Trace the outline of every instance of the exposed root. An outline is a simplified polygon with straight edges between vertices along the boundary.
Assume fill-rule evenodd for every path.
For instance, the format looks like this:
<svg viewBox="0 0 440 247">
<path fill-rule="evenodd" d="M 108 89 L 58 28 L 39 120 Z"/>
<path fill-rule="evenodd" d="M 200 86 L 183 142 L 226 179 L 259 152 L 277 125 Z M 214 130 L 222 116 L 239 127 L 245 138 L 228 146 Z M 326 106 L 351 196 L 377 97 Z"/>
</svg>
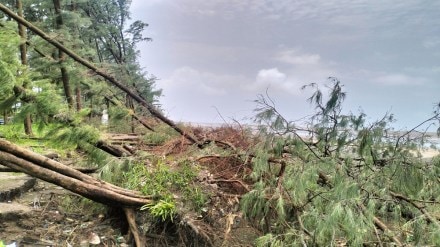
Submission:
<svg viewBox="0 0 440 247">
<path fill-rule="evenodd" d="M 123 210 L 126 216 L 127 221 L 129 225 L 129 230 L 130 232 L 133 236 L 137 247 L 142 247 L 146 246 L 146 240 L 144 236 L 139 232 L 135 219 L 135 213 L 133 208 L 123 208 Z"/>
<path fill-rule="evenodd" d="M 204 230 L 200 227 L 195 224 L 194 220 L 187 216 L 186 216 L 182 219 L 182 223 L 189 227 L 193 232 L 199 236 L 210 246 L 214 246 L 212 239 L 208 236 L 207 231 Z M 205 224 L 204 226 L 206 227 Z M 209 230 L 209 227 L 208 228 Z"/>
<path fill-rule="evenodd" d="M 235 218 L 238 215 L 230 213 L 226 216 L 226 229 L 224 233 L 224 239 L 222 245 L 222 246 L 226 246 L 229 234 L 231 231 L 232 227 L 234 223 Z"/>
</svg>

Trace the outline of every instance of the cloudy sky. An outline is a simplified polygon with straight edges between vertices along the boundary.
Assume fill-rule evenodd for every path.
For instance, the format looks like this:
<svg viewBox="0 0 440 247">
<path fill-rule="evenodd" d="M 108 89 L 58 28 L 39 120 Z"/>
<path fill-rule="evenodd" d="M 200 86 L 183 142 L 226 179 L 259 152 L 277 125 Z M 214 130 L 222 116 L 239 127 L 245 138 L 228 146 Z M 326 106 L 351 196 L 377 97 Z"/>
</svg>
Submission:
<svg viewBox="0 0 440 247">
<path fill-rule="evenodd" d="M 345 110 L 356 113 L 361 109 L 370 117 L 370 121 L 378 119 L 387 112 L 392 112 L 398 120 L 397 128 L 411 128 L 429 117 L 436 102 L 440 102 L 440 1 L 383 0 L 148 0 L 132 0 L 132 18 L 141 20 L 149 24 L 145 35 L 154 40 L 137 46 L 141 51 L 141 64 L 148 72 L 158 77 L 157 87 L 163 89 L 163 96 L 160 101 L 167 116 L 176 121 L 208 122 L 217 123 L 232 119 L 241 120 L 252 117 L 257 95 L 267 91 L 281 112 L 291 120 L 310 114 L 313 110 L 305 100 L 312 92 L 299 90 L 302 85 L 314 82 L 324 85 L 329 77 L 337 77 L 345 87 L 347 94 Z"/>
</svg>

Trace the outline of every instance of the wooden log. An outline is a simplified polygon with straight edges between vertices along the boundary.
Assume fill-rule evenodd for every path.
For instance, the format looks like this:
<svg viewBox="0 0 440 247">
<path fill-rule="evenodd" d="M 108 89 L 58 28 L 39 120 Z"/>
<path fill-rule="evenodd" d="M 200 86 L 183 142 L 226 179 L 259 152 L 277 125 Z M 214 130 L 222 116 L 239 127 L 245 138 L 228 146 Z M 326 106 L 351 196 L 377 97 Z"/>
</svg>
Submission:
<svg viewBox="0 0 440 247">
<path fill-rule="evenodd" d="M 25 149 L 5 140 L 0 140 L 0 150 L 9 153 L 33 163 L 53 171 L 72 178 L 79 180 L 83 182 L 92 184 L 98 186 L 104 187 L 109 190 L 122 194 L 133 197 L 137 197 L 144 198 L 137 192 L 135 192 L 121 188 L 109 183 L 97 179 L 82 173 L 72 168 L 61 163 Z"/>
<path fill-rule="evenodd" d="M 98 169 L 99 168 L 93 167 L 89 168 L 79 167 L 71 167 L 74 169 L 82 173 L 87 174 L 95 173 Z M 20 171 L 12 169 L 6 166 L 0 165 L 0 172 L 20 172 Z"/>
<path fill-rule="evenodd" d="M 130 197 L 96 185 L 86 183 L 77 179 L 72 178 L 40 166 L 6 152 L 0 150 L 0 161 L 7 166 L 48 182 L 55 184 L 75 193 L 97 202 L 112 206 L 129 207 L 139 207 L 152 202 L 152 200 L 141 198 Z"/>
<path fill-rule="evenodd" d="M 133 155 L 124 149 L 114 145 L 112 145 L 102 140 L 100 140 L 96 145 L 96 147 L 116 157 L 121 157 L 130 156 Z"/>
</svg>

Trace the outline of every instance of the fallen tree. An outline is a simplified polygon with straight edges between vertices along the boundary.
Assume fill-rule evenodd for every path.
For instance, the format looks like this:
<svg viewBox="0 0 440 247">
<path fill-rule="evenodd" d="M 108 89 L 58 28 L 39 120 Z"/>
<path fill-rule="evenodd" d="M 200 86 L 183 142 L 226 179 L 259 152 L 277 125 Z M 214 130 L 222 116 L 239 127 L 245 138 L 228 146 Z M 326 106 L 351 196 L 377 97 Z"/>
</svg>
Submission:
<svg viewBox="0 0 440 247">
<path fill-rule="evenodd" d="M 25 149 L 5 140 L 0 140 L 0 164 L 6 166 L 15 171 L 20 171 L 37 178 L 62 187 L 77 194 L 92 200 L 98 202 L 114 207 L 119 207 L 123 208 L 125 214 L 128 222 L 130 231 L 133 235 L 135 240 L 136 246 L 145 246 L 145 238 L 140 235 L 136 225 L 134 209 L 152 202 L 152 197 L 143 196 L 138 192 L 125 189 L 95 178 L 90 176 L 49 158 Z"/>
<path fill-rule="evenodd" d="M 97 172 L 98 168 L 94 167 L 89 168 L 81 167 L 76 167 L 72 168 L 82 173 L 87 174 L 93 173 Z M 18 170 L 12 169 L 8 167 L 2 166 L 0 166 L 0 172 L 19 172 Z"/>
<path fill-rule="evenodd" d="M 317 111 L 312 115 L 299 121 L 290 121 L 278 112 L 273 102 L 269 97 L 259 96 L 256 121 L 262 125 L 260 134 L 263 141 L 254 147 L 252 159 L 252 172 L 249 176 L 254 184 L 250 192 L 242 196 L 241 202 L 243 214 L 263 231 L 264 236 L 257 239 L 257 246 L 304 246 L 308 245 L 317 246 L 343 245 L 356 246 L 370 245 L 379 246 L 433 246 L 439 242 L 438 195 L 439 188 L 436 168 L 439 164 L 439 157 L 429 161 L 415 154 L 426 145 L 425 133 L 412 134 L 421 124 L 400 136 L 391 134 L 394 130 L 390 124 L 395 120 L 388 114 L 373 123 L 367 123 L 365 113 L 342 115 L 342 103 L 346 95 L 339 81 L 330 77 L 332 84 L 327 86 L 326 91 L 321 91 L 318 84 L 309 85 L 316 89 L 309 100 Z M 439 119 L 438 105 L 432 117 L 422 123 L 436 123 Z"/>
<path fill-rule="evenodd" d="M 61 163 L 25 149 L 5 140 L 0 140 L 0 163 L 12 169 L 26 173 L 32 176 L 60 186 L 66 189 L 90 199 L 99 202 L 112 206 L 131 207 L 139 207 L 152 202 L 151 197 L 146 197 L 135 191 L 128 190 L 103 181 L 82 173 Z"/>
</svg>

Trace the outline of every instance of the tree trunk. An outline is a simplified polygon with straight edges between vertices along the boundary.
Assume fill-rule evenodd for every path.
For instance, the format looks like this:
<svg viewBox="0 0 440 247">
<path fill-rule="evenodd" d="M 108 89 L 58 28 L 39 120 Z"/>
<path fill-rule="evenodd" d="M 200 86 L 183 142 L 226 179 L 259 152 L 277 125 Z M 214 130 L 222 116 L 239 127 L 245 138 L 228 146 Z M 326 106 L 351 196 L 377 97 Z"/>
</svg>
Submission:
<svg viewBox="0 0 440 247">
<path fill-rule="evenodd" d="M 79 112 L 82 108 L 81 90 L 80 86 L 78 86 L 75 88 L 76 98 L 76 110 Z"/>
<path fill-rule="evenodd" d="M 133 101 L 131 97 L 127 94 L 126 97 L 126 105 L 127 109 L 131 110 L 133 113 L 134 115 L 135 113 L 135 111 Z M 132 115 L 132 117 L 130 119 L 131 133 L 135 133 L 135 120 Z"/>
<path fill-rule="evenodd" d="M 133 118 L 143 125 L 144 127 L 153 132 L 155 132 L 155 130 L 145 121 L 141 118 L 136 115 L 135 113 L 130 111 L 129 113 L 132 117 Z M 107 96 L 104 96 L 106 100 L 107 100 L 111 103 L 116 106 L 120 106 L 122 104 L 118 102 L 120 101 L 115 101 L 115 100 Z"/>
<path fill-rule="evenodd" d="M 98 168 L 90 168 L 76 167 L 72 168 L 80 172 L 86 174 L 96 173 L 98 170 Z M 0 166 L 0 172 L 21 172 L 19 171 L 8 167 L 2 166 Z"/>
<path fill-rule="evenodd" d="M 8 113 L 5 109 L 3 112 L 4 123 L 5 125 L 8 124 L 9 120 L 8 122 Z"/>
<path fill-rule="evenodd" d="M 123 195 L 96 185 L 86 183 L 82 181 L 63 175 L 51 170 L 36 165 L 24 159 L 19 158 L 6 152 L 0 151 L 0 161 L 4 165 L 28 174 L 32 176 L 57 185 L 87 198 L 110 206 L 133 207 L 139 207 L 152 202 L 148 199 L 130 197 L 125 195 Z"/>
<path fill-rule="evenodd" d="M 51 183 L 56 184 L 71 191 L 96 201 L 114 206 L 114 202 L 121 206 L 141 206 L 150 202 L 150 198 L 141 195 L 137 192 L 128 190 L 97 179 L 82 173 L 74 169 L 56 161 L 30 151 L 4 140 L 0 140 L 0 162 L 4 165 L 12 169 L 18 170 Z"/>
<path fill-rule="evenodd" d="M 18 23 L 18 31 L 21 38 L 23 40 L 20 45 L 20 53 L 21 63 L 26 66 L 28 64 L 27 59 L 27 47 L 26 42 L 22 42 L 27 40 L 26 28 L 22 24 Z M 24 122 L 24 126 L 25 134 L 29 136 L 33 136 L 32 125 L 31 114 L 27 113 L 25 117 Z M 23 17 L 23 10 L 22 1 L 20 0 L 16 0 L 16 4 L 18 15 L 18 16 Z M 28 82 L 23 83 L 23 87 L 25 88 L 29 87 L 28 86 Z"/>
<path fill-rule="evenodd" d="M 132 154 L 128 151 L 125 150 L 125 149 L 117 147 L 100 140 L 96 145 L 96 147 L 116 157 L 118 157 L 131 156 Z"/>
<path fill-rule="evenodd" d="M 102 186 L 109 190 L 113 190 L 118 193 L 124 194 L 128 196 L 146 198 L 139 195 L 139 193 L 135 193 L 125 189 L 123 189 L 113 185 L 86 175 L 70 167 L 51 159 L 28 150 L 20 147 L 5 140 L 0 140 L 0 150 L 21 158 L 33 163 L 37 165 L 58 173 L 84 182 L 90 184 Z"/>
<path fill-rule="evenodd" d="M 61 50 L 59 48 L 58 55 L 58 59 L 60 66 L 61 77 L 65 94 L 69 109 L 73 109 L 74 105 L 74 101 L 71 88 L 70 86 L 70 82 L 69 75 L 67 69 L 63 64 L 65 59 L 66 59 L 65 53 Z M 54 7 L 56 16 L 56 29 L 60 31 L 63 27 L 63 21 L 61 13 L 61 5 L 60 0 L 53 0 Z"/>
<path fill-rule="evenodd" d="M 31 115 L 30 113 L 27 113 L 25 117 L 24 122 L 25 134 L 29 136 L 33 136 L 32 124 L 32 120 Z"/>
</svg>

